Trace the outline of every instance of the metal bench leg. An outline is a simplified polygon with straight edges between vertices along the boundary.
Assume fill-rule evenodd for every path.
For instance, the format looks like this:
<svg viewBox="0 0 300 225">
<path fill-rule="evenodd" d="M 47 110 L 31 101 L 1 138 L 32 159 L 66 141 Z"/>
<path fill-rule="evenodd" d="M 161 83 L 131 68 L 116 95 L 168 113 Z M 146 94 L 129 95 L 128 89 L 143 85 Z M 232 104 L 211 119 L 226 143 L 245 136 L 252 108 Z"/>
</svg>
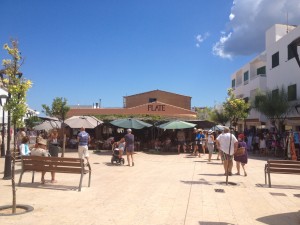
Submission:
<svg viewBox="0 0 300 225">
<path fill-rule="evenodd" d="M 89 171 L 89 178 L 88 187 L 90 187 L 91 179 L 91 171 Z"/>
<path fill-rule="evenodd" d="M 34 179 L 35 171 L 32 171 L 32 183 L 34 183 Z"/>
<path fill-rule="evenodd" d="M 267 170 L 267 165 L 265 165 L 264 173 L 265 177 L 265 186 L 267 184 L 267 180 L 266 176 Z"/>
<path fill-rule="evenodd" d="M 271 188 L 271 183 L 270 172 L 268 170 L 268 178 L 269 184 L 269 188 Z"/>
<path fill-rule="evenodd" d="M 22 185 L 21 184 L 22 177 L 24 173 L 23 170 L 20 175 L 18 186 Z"/>
<path fill-rule="evenodd" d="M 81 174 L 79 186 L 79 191 L 81 191 L 82 182 L 83 176 L 83 171 Z"/>
</svg>

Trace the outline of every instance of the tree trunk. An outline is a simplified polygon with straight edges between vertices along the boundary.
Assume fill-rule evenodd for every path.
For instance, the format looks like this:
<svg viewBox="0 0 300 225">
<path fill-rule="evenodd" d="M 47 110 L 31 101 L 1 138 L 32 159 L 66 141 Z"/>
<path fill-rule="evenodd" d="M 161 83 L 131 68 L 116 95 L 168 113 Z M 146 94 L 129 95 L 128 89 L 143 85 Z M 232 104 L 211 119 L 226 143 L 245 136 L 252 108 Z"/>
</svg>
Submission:
<svg viewBox="0 0 300 225">
<path fill-rule="evenodd" d="M 12 213 L 15 214 L 16 212 L 16 194 L 15 177 L 15 162 L 17 149 L 16 146 L 16 124 L 14 124 L 14 143 L 13 143 L 14 145 L 12 159 L 12 198 L 13 196 L 12 203 Z"/>
</svg>

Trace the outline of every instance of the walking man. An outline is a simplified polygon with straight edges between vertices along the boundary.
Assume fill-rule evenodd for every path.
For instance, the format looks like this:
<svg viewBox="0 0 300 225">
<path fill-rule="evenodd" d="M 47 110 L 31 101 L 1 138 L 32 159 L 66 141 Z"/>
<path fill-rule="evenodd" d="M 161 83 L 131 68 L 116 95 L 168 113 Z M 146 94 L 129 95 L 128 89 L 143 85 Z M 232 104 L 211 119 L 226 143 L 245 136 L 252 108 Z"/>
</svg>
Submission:
<svg viewBox="0 0 300 225">
<path fill-rule="evenodd" d="M 221 157 L 224 162 L 223 165 L 224 165 L 225 175 L 232 175 L 233 159 L 234 152 L 237 150 L 238 145 L 238 141 L 234 135 L 229 132 L 229 128 L 227 127 L 224 128 L 224 133 L 221 134 L 217 137 L 216 142 L 218 148 L 221 154 Z"/>
<path fill-rule="evenodd" d="M 78 148 L 78 152 L 79 158 L 86 158 L 87 162 L 88 163 L 89 163 L 89 159 L 88 145 L 90 141 L 90 137 L 88 133 L 86 132 L 84 127 L 81 127 L 80 132 L 77 136 Z"/>
</svg>

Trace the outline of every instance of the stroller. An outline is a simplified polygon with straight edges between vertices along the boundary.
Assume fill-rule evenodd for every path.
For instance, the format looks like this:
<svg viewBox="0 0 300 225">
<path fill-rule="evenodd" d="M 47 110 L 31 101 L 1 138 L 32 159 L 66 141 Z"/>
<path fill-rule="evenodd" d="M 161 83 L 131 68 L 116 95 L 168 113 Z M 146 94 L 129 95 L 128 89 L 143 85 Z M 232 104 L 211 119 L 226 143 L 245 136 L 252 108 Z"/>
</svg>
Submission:
<svg viewBox="0 0 300 225">
<path fill-rule="evenodd" d="M 116 146 L 113 144 L 112 151 L 111 163 L 114 164 L 115 161 L 117 164 L 124 165 L 125 161 L 123 157 L 121 158 L 119 158 L 119 149 L 114 147 Z"/>
</svg>

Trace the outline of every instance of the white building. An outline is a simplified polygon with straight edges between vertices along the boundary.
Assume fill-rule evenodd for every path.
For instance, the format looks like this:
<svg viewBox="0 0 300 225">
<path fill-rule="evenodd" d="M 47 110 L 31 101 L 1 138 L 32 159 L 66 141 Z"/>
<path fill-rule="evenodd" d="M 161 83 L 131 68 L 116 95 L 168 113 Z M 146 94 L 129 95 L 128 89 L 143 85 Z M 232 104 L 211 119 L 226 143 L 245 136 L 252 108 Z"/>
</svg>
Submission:
<svg viewBox="0 0 300 225">
<path fill-rule="evenodd" d="M 234 93 L 236 97 L 244 98 L 246 101 L 252 99 L 256 94 L 258 90 L 263 91 L 275 91 L 283 86 L 288 92 L 289 100 L 291 103 L 300 102 L 300 66 L 294 53 L 290 45 L 293 41 L 296 42 L 296 54 L 299 58 L 300 50 L 300 26 L 290 26 L 277 24 L 266 31 L 265 51 L 231 75 L 231 86 L 234 90 Z M 239 130 L 243 130 L 244 126 L 248 128 L 252 127 L 261 128 L 269 125 L 266 117 L 255 110 L 251 110 L 249 117 L 244 121 L 239 121 Z M 286 129 L 300 130 L 300 115 L 295 112 L 294 112 L 289 115 L 286 121 Z"/>
</svg>

